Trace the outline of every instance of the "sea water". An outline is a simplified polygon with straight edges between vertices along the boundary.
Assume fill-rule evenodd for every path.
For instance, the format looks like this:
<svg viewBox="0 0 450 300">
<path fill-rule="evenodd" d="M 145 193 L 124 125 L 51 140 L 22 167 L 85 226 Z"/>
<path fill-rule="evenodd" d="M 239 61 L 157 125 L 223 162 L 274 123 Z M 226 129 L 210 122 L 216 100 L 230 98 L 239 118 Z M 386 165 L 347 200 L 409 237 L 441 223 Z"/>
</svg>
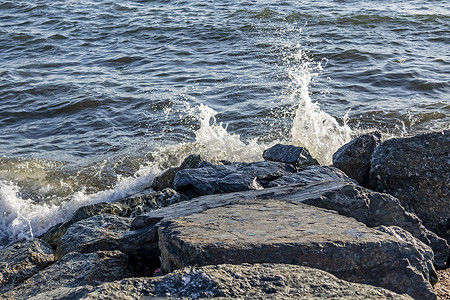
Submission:
<svg viewBox="0 0 450 300">
<path fill-rule="evenodd" d="M 200 154 L 212 161 L 257 161 L 262 159 L 262 152 L 277 142 L 305 147 L 323 164 L 330 164 L 333 152 L 354 137 L 367 131 L 378 130 L 389 136 L 406 136 L 428 131 L 448 129 L 450 117 L 450 7 L 446 1 L 301 1 L 173 1 L 169 0 L 93 1 L 18 0 L 0 2 L 0 247 L 19 239 L 34 237 L 68 217 L 80 206 L 105 201 L 110 202 L 143 190 L 165 169 L 177 165 L 189 154 Z"/>
</svg>

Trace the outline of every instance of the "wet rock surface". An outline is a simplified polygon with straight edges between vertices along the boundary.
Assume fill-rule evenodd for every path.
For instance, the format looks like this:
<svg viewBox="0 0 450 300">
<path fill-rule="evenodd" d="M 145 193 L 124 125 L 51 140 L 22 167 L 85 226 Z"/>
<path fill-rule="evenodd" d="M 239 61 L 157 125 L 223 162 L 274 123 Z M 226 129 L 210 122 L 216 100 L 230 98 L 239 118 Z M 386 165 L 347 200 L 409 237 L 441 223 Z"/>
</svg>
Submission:
<svg viewBox="0 0 450 300">
<path fill-rule="evenodd" d="M 339 279 L 329 273 L 308 267 L 280 264 L 246 264 L 242 265 L 223 265 L 185 268 L 174 272 L 163 277 L 151 278 L 132 278 L 103 284 L 94 289 L 81 299 L 147 299 L 143 296 L 182 299 L 212 298 L 231 299 L 241 298 L 250 299 L 374 299 L 413 299 L 405 295 L 399 295 L 388 290 L 367 285 L 352 283 Z"/>
<path fill-rule="evenodd" d="M 50 246 L 44 242 L 38 239 L 32 239 L 34 240 L 16 243 L 4 249 L 0 250 L 0 295 L 44 269 L 55 262 L 55 258 L 54 253 Z"/>
<path fill-rule="evenodd" d="M 109 203 L 104 202 L 90 205 L 79 208 L 68 220 L 63 223 L 58 224 L 51 228 L 46 232 L 40 238 L 51 245 L 54 249 L 61 248 L 60 240 L 70 226 L 75 223 L 82 220 L 87 219 L 96 215 L 104 214 L 108 214 L 126 217 L 133 217 L 155 209 L 167 206 L 179 202 L 187 200 L 187 199 L 172 189 L 164 189 L 164 190 L 156 192 L 152 190 L 142 192 L 137 194 L 115 202 Z"/>
<path fill-rule="evenodd" d="M 186 157 L 179 167 L 175 167 L 167 169 L 167 170 L 153 180 L 151 187 L 157 190 L 161 190 L 167 188 L 173 188 L 173 184 L 176 173 L 182 170 L 187 169 L 193 169 L 209 165 L 212 165 L 200 155 L 190 155 Z"/>
<path fill-rule="evenodd" d="M 286 145 L 278 144 L 262 152 L 264 160 L 286 163 L 294 165 L 298 168 L 302 169 L 309 166 L 315 165 L 319 165 L 318 161 L 312 157 L 307 149 L 302 147 L 298 147 L 291 145 Z"/>
<path fill-rule="evenodd" d="M 368 187 L 370 182 L 369 177 L 369 172 L 371 164 L 371 160 L 372 154 L 376 147 L 381 141 L 381 135 L 378 131 L 362 135 L 343 146 L 333 154 L 333 166 L 341 170 L 351 178 L 354 179 L 362 185 Z"/>
<path fill-rule="evenodd" d="M 290 164 L 267 161 L 252 163 L 235 163 L 227 165 L 211 165 L 204 167 L 193 169 L 187 169 L 179 171 L 174 178 L 174 188 L 178 191 L 192 198 L 204 195 L 208 195 L 241 191 L 262 189 L 267 186 L 270 182 L 284 175 L 290 174 L 296 171 L 296 168 Z"/>
<path fill-rule="evenodd" d="M 398 198 L 407 210 L 415 213 L 422 221 L 425 226 L 443 238 L 450 240 L 450 196 L 449 192 L 450 184 L 450 131 L 445 131 L 425 134 L 408 138 L 401 138 L 388 140 L 380 144 L 375 150 L 372 155 L 370 174 L 370 187 L 377 191 L 389 193 Z"/>
<path fill-rule="evenodd" d="M 418 241 L 414 244 L 378 230 L 370 228 L 352 218 L 341 216 L 334 212 L 306 205 L 273 200 L 263 204 L 253 201 L 247 201 L 237 204 L 208 210 L 202 213 L 162 222 L 159 228 L 159 242 L 161 253 L 163 270 L 168 272 L 187 266 L 201 266 L 205 265 L 255 263 L 283 263 L 308 266 L 329 272 L 341 279 L 383 287 L 398 293 L 406 293 L 414 298 L 429 299 L 436 298 L 429 281 L 430 273 L 435 274 L 432 264 L 433 254 L 430 248 Z M 403 234 L 410 235 L 403 230 Z"/>
</svg>

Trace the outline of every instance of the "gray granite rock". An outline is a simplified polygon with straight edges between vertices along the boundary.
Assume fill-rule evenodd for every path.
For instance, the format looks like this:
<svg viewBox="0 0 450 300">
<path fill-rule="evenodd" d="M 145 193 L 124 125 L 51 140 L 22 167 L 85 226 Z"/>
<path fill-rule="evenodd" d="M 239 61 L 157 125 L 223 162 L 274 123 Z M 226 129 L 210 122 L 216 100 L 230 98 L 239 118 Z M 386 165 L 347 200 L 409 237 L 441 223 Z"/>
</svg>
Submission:
<svg viewBox="0 0 450 300">
<path fill-rule="evenodd" d="M 302 183 L 265 189 L 199 197 L 187 202 L 180 203 L 134 218 L 132 225 L 133 230 L 130 234 L 137 238 L 141 235 L 146 235 L 140 238 L 145 239 L 147 244 L 156 243 L 157 239 L 156 232 L 159 220 L 191 215 L 212 208 L 238 203 L 247 199 L 258 199 L 258 201 L 266 201 L 270 199 L 282 200 L 292 202 L 299 202 L 336 211 L 342 215 L 354 218 L 370 227 L 376 227 L 381 225 L 401 227 L 408 231 L 415 237 L 431 247 L 435 254 L 435 263 L 438 268 L 444 268 L 450 254 L 450 250 L 446 241 L 425 228 L 417 217 L 413 214 L 406 212 L 395 197 L 387 194 L 378 193 L 354 184 L 343 181 L 327 181 L 306 185 Z"/>
<path fill-rule="evenodd" d="M 197 267 L 190 267 L 175 271 L 163 277 L 149 278 L 131 278 L 102 284 L 91 291 L 81 299 L 110 299 L 165 299 L 169 297 L 179 299 L 217 298 L 224 299 L 346 299 L 350 300 L 357 299 L 413 299 L 406 295 L 400 295 L 385 289 L 362 284 L 352 283 L 339 279 L 327 272 L 307 267 L 282 264 L 246 264 L 242 265 L 224 265 Z"/>
<path fill-rule="evenodd" d="M 159 227 L 159 241 L 163 271 L 170 271 L 188 266 L 198 266 L 224 264 L 261 263 L 282 263 L 309 266 L 329 272 L 340 279 L 382 287 L 401 294 L 406 293 L 414 298 L 427 299 L 436 299 L 430 281 L 430 274 L 436 275 L 433 265 L 433 252 L 429 247 L 414 238 L 403 229 L 401 233 L 411 237 L 403 239 L 366 226 L 352 218 L 341 216 L 335 212 L 299 203 L 274 200 L 263 202 L 251 200 L 236 204 L 208 210 L 201 213 L 162 222 Z M 416 243 L 410 243 L 408 239 L 414 239 Z"/>
<path fill-rule="evenodd" d="M 369 173 L 371 162 L 371 157 L 374 150 L 381 140 L 381 134 L 376 131 L 375 132 L 364 134 L 344 145 L 333 154 L 333 165 L 346 173 L 349 177 L 354 179 L 364 186 L 369 187 Z"/>
<path fill-rule="evenodd" d="M 425 226 L 450 242 L 450 196 L 449 192 L 450 184 L 450 130 L 425 134 L 407 138 L 401 138 L 388 140 L 380 144 L 375 150 L 372 155 L 370 174 L 370 185 L 374 190 L 391 194 L 398 198 L 402 204 L 407 210 L 415 213 L 423 222 Z"/>
<path fill-rule="evenodd" d="M 319 165 L 316 159 L 312 157 L 307 149 L 302 147 L 298 147 L 291 145 L 287 145 L 277 144 L 263 152 L 263 158 L 266 160 L 285 163 L 292 164 L 296 166 L 297 168 L 302 169 L 309 166 L 314 165 Z"/>
<path fill-rule="evenodd" d="M 303 184 L 305 185 L 318 182 L 331 181 L 340 181 L 358 184 L 356 181 L 348 177 L 345 173 L 338 169 L 334 167 L 330 166 L 309 166 L 303 170 L 296 173 L 285 175 L 273 181 L 268 184 L 269 187 L 282 186 L 293 184 Z"/>
<path fill-rule="evenodd" d="M 95 286 L 106 282 L 118 280 L 129 277 L 140 276 L 134 269 L 133 263 L 128 256 L 118 251 L 112 251 L 110 252 L 100 252 L 85 254 L 73 252 L 66 255 L 59 261 L 31 277 L 22 283 L 1 296 L 4 299 L 78 299 L 86 294 Z"/>
<path fill-rule="evenodd" d="M 227 165 L 211 165 L 195 169 L 187 169 L 179 171 L 174 178 L 174 188 L 178 191 L 192 198 L 204 195 L 227 193 L 247 190 L 262 189 L 267 186 L 270 182 L 282 176 L 295 172 L 296 168 L 290 164 L 266 161 L 251 163 L 234 163 Z"/>
<path fill-rule="evenodd" d="M 18 242 L 5 248 L 0 251 L 0 295 L 4 293 L 47 267 L 55 262 L 54 252 L 48 244 L 38 239 L 34 239 L 23 242 Z"/>
</svg>

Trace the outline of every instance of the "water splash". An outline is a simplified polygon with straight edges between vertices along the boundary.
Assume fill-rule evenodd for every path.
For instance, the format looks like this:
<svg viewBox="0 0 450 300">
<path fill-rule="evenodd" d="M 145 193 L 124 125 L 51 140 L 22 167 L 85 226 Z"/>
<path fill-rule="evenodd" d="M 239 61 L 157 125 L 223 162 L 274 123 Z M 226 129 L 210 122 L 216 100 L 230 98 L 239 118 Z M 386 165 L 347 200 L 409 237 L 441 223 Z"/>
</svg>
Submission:
<svg viewBox="0 0 450 300">
<path fill-rule="evenodd" d="M 285 58 L 289 63 L 287 68 L 287 72 L 291 82 L 288 88 L 289 92 L 290 101 L 298 104 L 293 121 L 291 132 L 292 144 L 307 148 L 313 156 L 322 164 L 326 165 L 332 163 L 332 156 L 337 149 L 351 140 L 352 131 L 345 121 L 346 117 L 344 115 L 344 124 L 340 125 L 336 119 L 321 109 L 318 103 L 312 101 L 309 89 L 313 75 L 317 77 L 317 73 L 312 73 L 312 71 L 321 71 L 323 68 L 322 62 L 316 63 L 312 62 L 303 51 L 298 50 Z"/>
<path fill-rule="evenodd" d="M 162 168 L 167 168 L 179 165 L 185 157 L 192 154 L 196 154 L 200 155 L 207 160 L 216 163 L 221 161 L 240 162 L 249 162 L 261 160 L 263 151 L 269 146 L 265 144 L 259 144 L 254 138 L 243 142 L 240 135 L 229 133 L 226 126 L 221 122 L 217 122 L 216 117 L 217 113 L 214 109 L 203 104 L 201 104 L 188 111 L 192 118 L 198 119 L 198 128 L 194 130 L 195 140 L 191 142 L 175 144 L 176 145 L 165 145 L 157 149 L 152 155 L 155 159 L 155 163 Z"/>
<path fill-rule="evenodd" d="M 138 192 L 148 187 L 155 175 L 160 173 L 161 171 L 156 165 L 145 165 L 140 168 L 134 176 L 119 178 L 118 182 L 113 188 L 91 194 L 87 193 L 85 189 L 75 192 L 71 196 L 64 199 L 60 199 L 54 203 L 46 202 L 37 202 L 32 199 L 22 197 L 21 189 L 18 185 L 8 181 L 0 181 L 0 248 L 16 240 L 29 239 L 38 236 L 43 233 L 52 226 L 64 221 L 68 217 L 74 213 L 79 207 L 102 202 L 112 202 L 121 199 Z"/>
</svg>

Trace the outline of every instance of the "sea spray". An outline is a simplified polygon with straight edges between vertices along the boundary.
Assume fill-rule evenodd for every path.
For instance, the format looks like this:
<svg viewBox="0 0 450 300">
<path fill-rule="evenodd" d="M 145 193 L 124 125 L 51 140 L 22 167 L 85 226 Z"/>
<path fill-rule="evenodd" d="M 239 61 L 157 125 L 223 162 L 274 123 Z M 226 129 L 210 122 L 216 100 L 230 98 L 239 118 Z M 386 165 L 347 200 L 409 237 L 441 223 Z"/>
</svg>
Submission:
<svg viewBox="0 0 450 300">
<path fill-rule="evenodd" d="M 344 144 L 351 140 L 352 132 L 351 128 L 345 123 L 340 125 L 336 119 L 321 109 L 318 103 L 312 101 L 309 89 L 312 77 L 318 75 L 310 71 L 320 71 L 323 69 L 322 62 L 317 63 L 313 63 L 303 51 L 298 50 L 285 58 L 289 63 L 287 66 L 287 72 L 291 81 L 288 88 L 290 100 L 298 105 L 295 114 L 291 130 L 292 144 L 307 148 L 313 156 L 322 164 L 326 165 L 332 163 L 332 156 L 334 152 Z"/>
<path fill-rule="evenodd" d="M 185 157 L 191 154 L 197 154 L 212 162 L 228 161 L 233 162 L 249 162 L 261 160 L 263 151 L 267 149 L 268 145 L 258 143 L 254 138 L 243 142 L 240 135 L 229 133 L 226 126 L 221 122 L 218 123 L 216 119 L 217 112 L 207 105 L 201 104 L 189 111 L 189 113 L 198 120 L 199 126 L 194 132 L 195 136 L 195 140 L 191 142 L 183 143 L 161 147 L 151 154 L 155 157 L 155 163 L 161 166 L 166 166 L 170 167 L 179 165 Z"/>
<path fill-rule="evenodd" d="M 138 192 L 148 187 L 155 175 L 162 171 L 155 165 L 143 165 L 134 176 L 119 178 L 117 183 L 113 188 L 91 194 L 86 193 L 85 189 L 76 192 L 69 197 L 58 201 L 58 205 L 42 201 L 38 202 L 25 198 L 21 197 L 20 187 L 11 182 L 4 181 L 0 181 L 0 248 L 16 240 L 29 239 L 38 236 L 43 233 L 52 226 L 62 222 L 80 207 L 101 202 L 112 202 L 121 199 Z"/>
</svg>

